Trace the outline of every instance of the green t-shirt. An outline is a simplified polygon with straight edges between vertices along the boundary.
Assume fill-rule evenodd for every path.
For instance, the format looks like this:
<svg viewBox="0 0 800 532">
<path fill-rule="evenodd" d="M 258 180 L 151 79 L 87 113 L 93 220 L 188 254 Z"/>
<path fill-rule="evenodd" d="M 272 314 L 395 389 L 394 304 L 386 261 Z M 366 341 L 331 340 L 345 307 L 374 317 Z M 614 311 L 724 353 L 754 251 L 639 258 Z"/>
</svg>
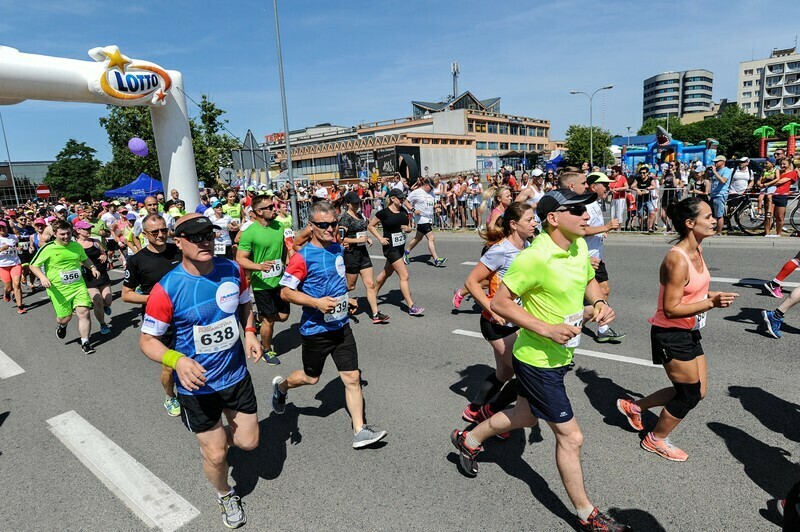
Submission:
<svg viewBox="0 0 800 532">
<path fill-rule="evenodd" d="M 277 215 L 275 219 L 281 224 L 284 229 L 292 229 L 292 219 L 291 215 L 286 215 L 288 216 L 284 217 L 281 215 Z"/>
<path fill-rule="evenodd" d="M 502 281 L 509 290 L 521 298 L 523 308 L 534 317 L 548 324 L 568 323 L 582 325 L 584 293 L 588 282 L 596 275 L 590 263 L 587 245 L 584 238 L 578 238 L 567 251 L 556 245 L 548 234 L 543 231 L 529 247 L 521 252 L 511 264 Z M 571 362 L 574 348 L 579 340 L 579 336 L 571 340 L 572 347 L 567 347 L 522 328 L 514 346 L 514 356 L 522 362 L 536 367 L 553 368 L 566 366 Z"/>
<path fill-rule="evenodd" d="M 242 233 L 239 244 L 239 249 L 250 253 L 250 260 L 257 263 L 276 260 L 282 261 L 284 248 L 284 230 L 281 223 L 273 219 L 266 227 L 257 222 L 253 223 Z M 250 280 L 253 290 L 273 289 L 278 287 L 283 273 L 283 262 L 278 267 L 274 267 L 268 271 L 255 271 L 250 273 Z"/>
<path fill-rule="evenodd" d="M 230 205 L 226 203 L 222 205 L 222 209 L 223 213 L 228 215 L 235 220 L 241 220 L 242 216 L 242 209 L 241 204 L 237 203 Z"/>
<path fill-rule="evenodd" d="M 65 246 L 59 244 L 54 241 L 50 241 L 40 248 L 32 260 L 31 264 L 42 269 L 54 287 L 62 293 L 73 287 L 85 286 L 85 282 L 82 278 L 81 264 L 88 259 L 84 249 L 79 243 L 73 241 Z"/>
</svg>

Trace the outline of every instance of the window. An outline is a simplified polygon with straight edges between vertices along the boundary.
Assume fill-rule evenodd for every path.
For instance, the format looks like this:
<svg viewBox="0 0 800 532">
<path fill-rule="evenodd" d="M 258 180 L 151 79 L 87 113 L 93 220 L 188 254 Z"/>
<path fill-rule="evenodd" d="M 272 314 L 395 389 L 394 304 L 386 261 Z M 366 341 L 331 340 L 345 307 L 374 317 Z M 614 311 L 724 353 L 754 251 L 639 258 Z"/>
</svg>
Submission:
<svg viewBox="0 0 800 532">
<path fill-rule="evenodd" d="M 487 143 L 483 141 L 480 141 L 476 142 L 476 149 L 481 150 L 485 150 L 487 147 Z"/>
<path fill-rule="evenodd" d="M 489 142 L 488 145 L 488 149 L 493 150 L 497 150 L 498 148 L 498 143 L 496 142 Z"/>
<path fill-rule="evenodd" d="M 512 135 L 518 135 L 519 133 L 519 126 L 515 124 L 511 124 L 509 127 L 509 133 Z"/>
<path fill-rule="evenodd" d="M 756 73 L 760 75 L 761 74 L 763 73 L 763 68 L 757 68 L 756 71 Z"/>
<path fill-rule="evenodd" d="M 530 136 L 536 136 L 537 131 L 537 128 L 532 126 L 528 126 L 527 129 L 527 135 Z"/>
<path fill-rule="evenodd" d="M 753 86 L 753 81 L 744 81 L 743 84 L 744 87 L 749 87 Z"/>
<path fill-rule="evenodd" d="M 475 122 L 475 132 L 486 132 L 487 128 L 486 123 L 479 122 Z"/>
<path fill-rule="evenodd" d="M 506 136 L 509 132 L 509 129 L 507 124 L 500 124 L 499 127 L 499 133 L 502 134 L 506 134 Z"/>
<path fill-rule="evenodd" d="M 752 93 L 751 91 L 747 91 L 742 93 L 742 98 L 748 98 L 752 97 Z"/>
<path fill-rule="evenodd" d="M 474 130 L 474 124 L 473 122 L 469 122 L 468 125 L 468 132 L 473 132 Z"/>
<path fill-rule="evenodd" d="M 745 69 L 744 71 L 744 75 L 749 76 L 749 75 L 753 75 L 753 69 Z"/>
<path fill-rule="evenodd" d="M 519 150 L 519 143 L 511 143 L 510 145 L 510 149 L 513 150 Z"/>
<path fill-rule="evenodd" d="M 498 131 L 498 124 L 496 123 L 488 123 L 488 133 L 491 133 L 496 134 Z"/>
<path fill-rule="evenodd" d="M 750 109 L 751 107 L 751 103 L 743 103 L 742 106 L 743 109 Z"/>
<path fill-rule="evenodd" d="M 509 148 L 509 143 L 505 142 L 501 142 L 499 145 L 499 149 L 504 150 L 508 150 Z"/>
</svg>

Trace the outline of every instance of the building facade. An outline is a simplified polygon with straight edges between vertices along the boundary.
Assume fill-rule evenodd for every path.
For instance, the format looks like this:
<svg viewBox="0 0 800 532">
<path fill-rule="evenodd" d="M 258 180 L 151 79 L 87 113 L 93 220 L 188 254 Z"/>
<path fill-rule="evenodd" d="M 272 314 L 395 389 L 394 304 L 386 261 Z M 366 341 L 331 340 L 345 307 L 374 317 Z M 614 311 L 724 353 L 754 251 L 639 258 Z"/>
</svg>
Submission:
<svg viewBox="0 0 800 532">
<path fill-rule="evenodd" d="M 713 73 L 704 69 L 695 69 L 677 72 L 665 72 L 645 79 L 643 83 L 643 122 L 649 118 L 665 118 L 672 116 L 680 118 L 689 114 L 709 112 L 713 107 Z"/>
<path fill-rule="evenodd" d="M 778 50 L 774 48 L 769 58 L 744 62 L 740 63 L 738 82 L 738 95 L 739 105 L 744 111 L 759 117 L 763 117 L 781 113 L 788 114 L 800 114 L 800 57 L 795 48 Z"/>
</svg>

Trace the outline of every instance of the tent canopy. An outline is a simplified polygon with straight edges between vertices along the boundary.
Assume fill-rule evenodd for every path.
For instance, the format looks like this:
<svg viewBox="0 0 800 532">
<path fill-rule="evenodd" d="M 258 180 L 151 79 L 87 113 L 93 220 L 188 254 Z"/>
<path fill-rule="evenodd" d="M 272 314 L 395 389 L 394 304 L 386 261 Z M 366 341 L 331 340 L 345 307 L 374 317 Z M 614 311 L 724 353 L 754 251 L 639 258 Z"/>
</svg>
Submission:
<svg viewBox="0 0 800 532">
<path fill-rule="evenodd" d="M 138 202 L 143 202 L 145 197 L 159 193 L 163 193 L 163 186 L 162 182 L 154 179 L 142 172 L 134 181 L 122 187 L 104 192 L 104 196 L 108 198 L 123 197 L 129 197 L 133 198 Z"/>
</svg>

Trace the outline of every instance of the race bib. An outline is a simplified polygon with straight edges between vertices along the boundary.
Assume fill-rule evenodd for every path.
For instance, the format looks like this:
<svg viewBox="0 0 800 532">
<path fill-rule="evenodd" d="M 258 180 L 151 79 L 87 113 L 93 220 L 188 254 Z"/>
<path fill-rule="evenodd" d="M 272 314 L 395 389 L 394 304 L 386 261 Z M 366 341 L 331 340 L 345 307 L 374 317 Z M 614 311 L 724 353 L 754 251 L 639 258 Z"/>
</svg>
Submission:
<svg viewBox="0 0 800 532">
<path fill-rule="evenodd" d="M 294 233 L 292 229 L 288 228 L 284 230 L 284 239 L 294 238 Z"/>
<path fill-rule="evenodd" d="M 333 322 L 342 320 L 347 315 L 349 303 L 348 298 L 348 294 L 346 293 L 337 298 L 337 302 L 332 312 L 326 313 L 324 314 L 324 318 L 325 322 Z"/>
<path fill-rule="evenodd" d="M 234 346 L 239 337 L 239 331 L 237 321 L 234 315 L 229 316 L 229 317 L 207 326 L 201 326 L 197 325 L 193 326 L 193 336 L 195 351 L 198 354 L 204 354 L 213 353 L 229 349 Z"/>
<path fill-rule="evenodd" d="M 363 238 L 367 236 L 367 232 L 365 231 L 361 231 L 363 232 L 357 232 L 355 236 L 355 238 L 359 239 Z"/>
<path fill-rule="evenodd" d="M 223 243 L 219 243 L 215 242 L 214 247 L 214 255 L 217 256 L 224 256 L 226 252 L 226 245 Z"/>
<path fill-rule="evenodd" d="M 20 242 L 18 243 L 18 247 L 19 251 L 26 252 L 29 250 L 29 244 L 31 244 L 27 241 L 23 242 Z"/>
<path fill-rule="evenodd" d="M 693 330 L 699 330 L 703 328 L 705 326 L 706 322 L 706 318 L 707 312 L 703 312 L 695 316 L 695 324 L 692 329 Z"/>
<path fill-rule="evenodd" d="M 399 233 L 392 233 L 390 241 L 392 247 L 397 247 L 405 245 L 405 234 L 401 232 Z"/>
<path fill-rule="evenodd" d="M 577 327 L 582 327 L 583 321 L 583 310 L 580 311 L 564 318 L 564 323 L 570 325 Z M 569 341 L 563 345 L 568 348 L 576 348 L 580 343 L 581 335 L 580 333 L 569 340 Z"/>
<path fill-rule="evenodd" d="M 262 271 L 262 278 L 267 279 L 281 276 L 283 273 L 283 263 L 280 261 L 274 261 L 268 270 Z"/>
<path fill-rule="evenodd" d="M 78 269 L 66 271 L 61 272 L 61 281 L 63 285 L 69 285 L 79 281 L 82 279 L 81 271 Z"/>
</svg>

